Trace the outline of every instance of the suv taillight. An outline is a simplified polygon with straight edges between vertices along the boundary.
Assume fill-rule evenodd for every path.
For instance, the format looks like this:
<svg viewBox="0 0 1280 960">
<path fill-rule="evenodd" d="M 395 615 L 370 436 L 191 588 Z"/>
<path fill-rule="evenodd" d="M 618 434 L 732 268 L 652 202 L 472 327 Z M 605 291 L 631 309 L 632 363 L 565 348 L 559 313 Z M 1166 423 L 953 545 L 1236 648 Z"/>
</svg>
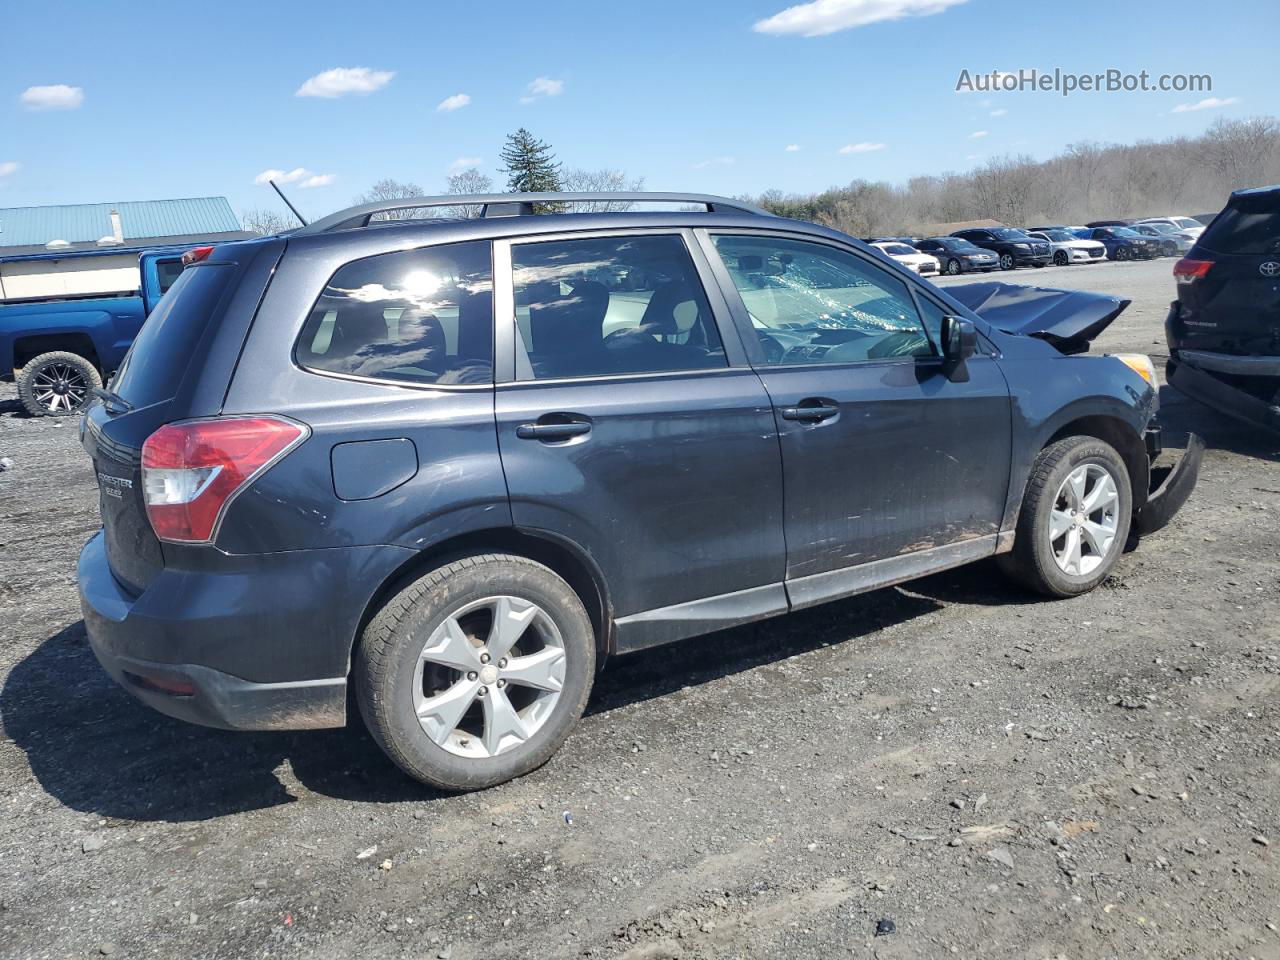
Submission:
<svg viewBox="0 0 1280 960">
<path fill-rule="evenodd" d="M 1207 275 L 1215 262 L 1209 260 L 1193 259 L 1185 257 L 1177 261 L 1173 268 L 1173 274 L 1177 283 L 1182 284 L 1190 283 Z"/>
<path fill-rule="evenodd" d="M 255 478 L 301 442 L 309 432 L 305 426 L 283 418 L 262 416 L 254 417 L 232 417 L 174 423 L 161 427 L 145 441 L 142 451 L 142 475 L 144 500 L 150 524 L 159 539 L 187 543 L 211 543 L 228 503 Z"/>
</svg>

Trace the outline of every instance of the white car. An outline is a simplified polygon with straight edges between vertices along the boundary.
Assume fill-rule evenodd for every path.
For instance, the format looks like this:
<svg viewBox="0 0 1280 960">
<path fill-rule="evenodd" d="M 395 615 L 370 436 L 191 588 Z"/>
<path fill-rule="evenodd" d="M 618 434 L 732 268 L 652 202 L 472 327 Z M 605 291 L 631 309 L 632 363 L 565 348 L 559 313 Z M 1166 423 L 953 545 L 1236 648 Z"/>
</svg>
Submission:
<svg viewBox="0 0 1280 960">
<path fill-rule="evenodd" d="M 900 242 L 885 241 L 873 243 L 871 245 L 902 265 L 922 276 L 930 276 L 940 274 L 940 265 L 938 259 L 928 254 L 923 253 L 904 243 Z"/>
<path fill-rule="evenodd" d="M 1054 264 L 1060 266 L 1079 263 L 1093 263 L 1107 260 L 1106 247 L 1097 241 L 1082 239 L 1075 235 L 1065 228 L 1046 228 L 1042 230 L 1028 232 L 1032 238 L 1046 241 L 1050 244 Z"/>
<path fill-rule="evenodd" d="M 1136 222 L 1142 224 L 1164 224 L 1173 227 L 1177 230 L 1191 234 L 1193 238 L 1198 239 L 1205 227 L 1201 222 L 1190 217 L 1178 215 L 1158 218 L 1145 218 Z"/>
</svg>

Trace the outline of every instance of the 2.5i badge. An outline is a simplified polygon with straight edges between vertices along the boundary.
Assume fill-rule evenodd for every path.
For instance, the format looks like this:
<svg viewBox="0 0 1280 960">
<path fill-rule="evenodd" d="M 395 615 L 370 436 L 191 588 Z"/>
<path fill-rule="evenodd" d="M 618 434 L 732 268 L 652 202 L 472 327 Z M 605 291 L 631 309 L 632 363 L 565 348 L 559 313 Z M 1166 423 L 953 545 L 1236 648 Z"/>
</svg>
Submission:
<svg viewBox="0 0 1280 960">
<path fill-rule="evenodd" d="M 118 499 L 122 499 L 124 489 L 132 489 L 132 480 L 105 474 L 99 471 L 97 475 L 103 495 Z"/>
</svg>

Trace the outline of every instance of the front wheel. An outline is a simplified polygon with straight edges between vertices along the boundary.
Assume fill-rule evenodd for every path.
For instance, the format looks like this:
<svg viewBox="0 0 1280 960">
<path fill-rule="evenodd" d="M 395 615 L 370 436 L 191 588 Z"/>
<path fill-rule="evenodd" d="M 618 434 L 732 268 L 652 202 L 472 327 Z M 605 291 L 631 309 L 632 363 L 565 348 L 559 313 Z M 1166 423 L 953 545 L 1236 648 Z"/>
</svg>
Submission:
<svg viewBox="0 0 1280 960">
<path fill-rule="evenodd" d="M 1015 263 L 1013 256 L 1008 253 L 1001 253 L 999 259 L 1000 269 L 1006 271 L 1014 269 Z"/>
<path fill-rule="evenodd" d="M 101 377 L 92 363 L 78 354 L 62 351 L 53 351 L 36 356 L 21 368 L 15 376 L 19 398 L 26 410 L 33 416 L 71 416 L 81 411 L 91 398 L 92 390 L 102 386 Z"/>
<path fill-rule="evenodd" d="M 1064 251 L 1060 250 L 1054 253 L 1054 263 L 1058 266 L 1064 266 L 1068 265 L 1069 259 L 1068 254 Z"/>
<path fill-rule="evenodd" d="M 491 786 L 528 773 L 545 763 L 561 745 L 585 707 L 595 673 L 595 636 L 583 604 L 572 588 L 549 568 L 518 555 L 478 555 L 462 559 L 427 573 L 394 596 L 368 624 L 356 657 L 354 676 L 359 709 L 375 741 L 409 776 L 444 790 L 472 790 Z"/>
<path fill-rule="evenodd" d="M 1122 246 L 1117 249 L 1115 256 L 1115 259 L 1125 261 L 1132 259 L 1133 255 L 1133 251 L 1128 246 Z"/>
<path fill-rule="evenodd" d="M 1025 492 L 1012 552 L 999 556 L 1000 568 L 1011 578 L 1039 593 L 1061 598 L 1079 595 L 1092 590 L 1108 576 L 1120 556 L 1128 536 L 1132 510 L 1132 490 L 1124 462 L 1112 446 L 1094 437 L 1078 436 L 1060 440 L 1042 451 L 1034 464 Z"/>
<path fill-rule="evenodd" d="M 947 274 L 953 276 L 961 274 L 963 269 L 962 265 L 958 259 L 952 258 L 947 261 L 946 268 Z"/>
</svg>

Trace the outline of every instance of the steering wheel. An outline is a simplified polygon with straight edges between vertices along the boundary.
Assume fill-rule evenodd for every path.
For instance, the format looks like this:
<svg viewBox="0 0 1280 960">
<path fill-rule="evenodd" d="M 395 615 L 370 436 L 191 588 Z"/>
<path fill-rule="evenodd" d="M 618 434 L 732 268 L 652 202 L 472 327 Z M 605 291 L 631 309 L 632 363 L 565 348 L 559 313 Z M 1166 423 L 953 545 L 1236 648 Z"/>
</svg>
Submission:
<svg viewBox="0 0 1280 960">
<path fill-rule="evenodd" d="M 775 339 L 771 336 L 760 333 L 758 333 L 759 342 L 765 355 L 766 361 L 771 364 L 775 364 L 779 363 L 783 360 L 785 353 L 783 346 Z"/>
</svg>

